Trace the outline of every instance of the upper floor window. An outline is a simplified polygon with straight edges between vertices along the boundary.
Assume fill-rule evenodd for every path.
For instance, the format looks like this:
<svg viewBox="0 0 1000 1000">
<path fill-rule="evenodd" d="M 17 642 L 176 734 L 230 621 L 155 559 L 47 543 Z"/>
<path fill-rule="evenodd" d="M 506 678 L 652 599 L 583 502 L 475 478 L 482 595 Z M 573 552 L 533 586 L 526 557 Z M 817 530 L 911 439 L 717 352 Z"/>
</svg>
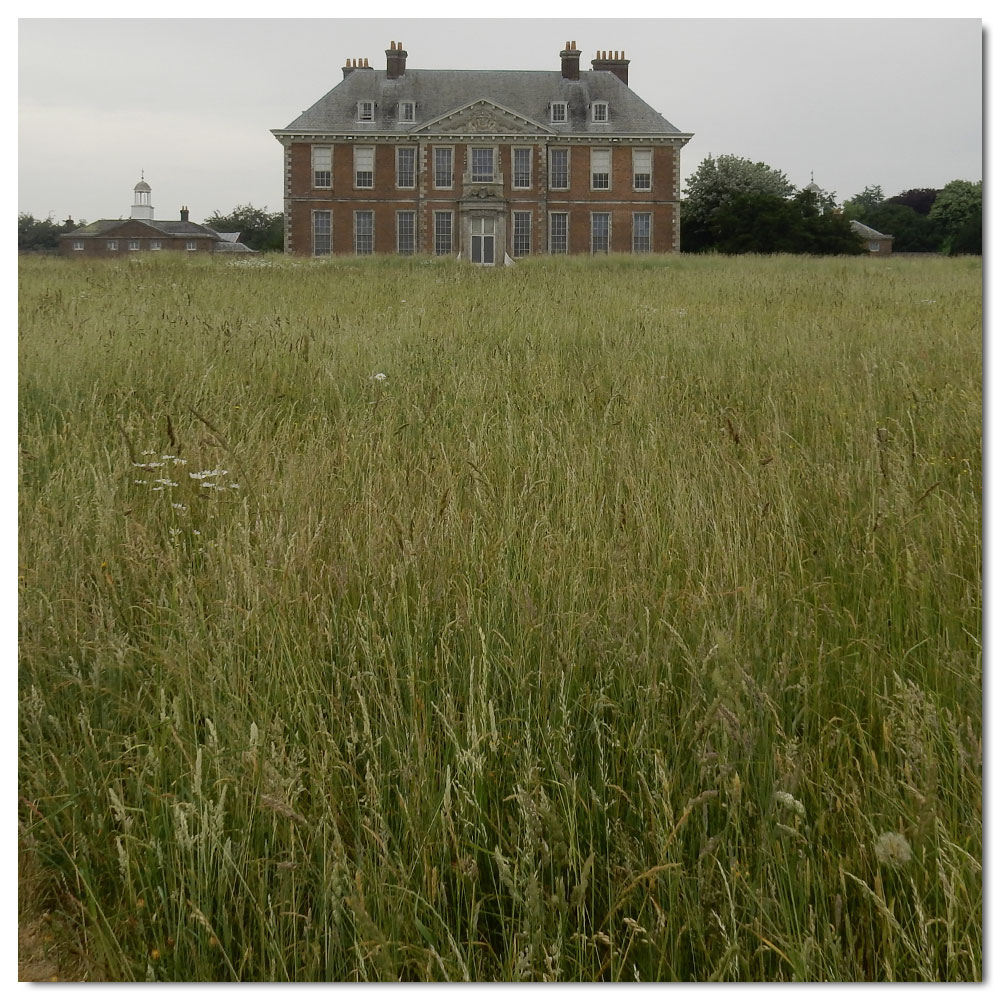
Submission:
<svg viewBox="0 0 1000 1000">
<path fill-rule="evenodd" d="M 568 170 L 569 150 L 565 148 L 550 149 L 549 158 L 550 175 L 549 180 L 549 186 L 554 189 L 565 189 L 569 187 L 569 175 Z"/>
<path fill-rule="evenodd" d="M 528 148 L 514 148 L 512 154 L 513 161 L 512 168 L 512 184 L 513 188 L 523 189 L 531 187 L 531 170 L 532 150 Z"/>
<path fill-rule="evenodd" d="M 553 102 L 551 105 L 551 123 L 563 123 L 567 122 L 568 111 L 566 102 Z"/>
<path fill-rule="evenodd" d="M 591 187 L 595 190 L 606 190 L 610 188 L 611 149 L 591 149 Z"/>
<path fill-rule="evenodd" d="M 415 103 L 411 101 L 404 101 L 399 103 L 398 108 L 398 118 L 399 122 L 408 123 L 415 121 Z"/>
<path fill-rule="evenodd" d="M 357 120 L 360 122 L 373 122 L 375 115 L 375 105 L 374 101 L 359 101 L 357 105 Z"/>
<path fill-rule="evenodd" d="M 312 146 L 313 188 L 330 188 L 332 181 L 332 147 L 326 146 Z"/>
<path fill-rule="evenodd" d="M 372 188 L 374 172 L 374 147 L 354 147 L 355 188 Z"/>
<path fill-rule="evenodd" d="M 413 188 L 415 184 L 415 158 L 416 150 L 412 147 L 396 147 L 396 187 L 401 188 Z"/>
<path fill-rule="evenodd" d="M 492 182 L 494 178 L 494 150 L 490 147 L 472 147 L 471 152 L 471 182 Z"/>
<path fill-rule="evenodd" d="M 449 147 L 434 147 L 434 188 L 451 188 L 453 183 L 453 149 Z"/>
<path fill-rule="evenodd" d="M 633 186 L 635 190 L 642 191 L 651 190 L 652 149 L 633 149 Z"/>
<path fill-rule="evenodd" d="M 608 102 L 594 102 L 592 105 L 592 121 L 596 123 L 604 123 L 608 122 Z"/>
</svg>

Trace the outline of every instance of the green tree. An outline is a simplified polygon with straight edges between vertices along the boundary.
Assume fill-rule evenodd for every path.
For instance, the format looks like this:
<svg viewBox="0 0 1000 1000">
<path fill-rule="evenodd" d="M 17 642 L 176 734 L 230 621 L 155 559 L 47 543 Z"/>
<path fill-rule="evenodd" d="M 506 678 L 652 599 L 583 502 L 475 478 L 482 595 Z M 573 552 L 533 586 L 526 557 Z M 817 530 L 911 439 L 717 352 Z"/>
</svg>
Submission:
<svg viewBox="0 0 1000 1000">
<path fill-rule="evenodd" d="M 707 156 L 688 180 L 681 208 L 681 236 L 682 250 L 695 251 L 709 248 L 713 242 L 712 221 L 716 213 L 730 201 L 742 195 L 768 195 L 783 199 L 791 195 L 795 189 L 784 173 L 763 163 L 724 153 L 718 157 Z"/>
<path fill-rule="evenodd" d="M 710 229 L 712 248 L 727 254 L 757 253 L 830 254 L 856 255 L 863 252 L 859 241 L 850 228 L 850 222 L 841 215 L 821 211 L 821 202 L 812 191 L 801 191 L 792 200 L 772 194 L 741 194 L 730 199 L 713 214 Z"/>
<path fill-rule="evenodd" d="M 927 216 L 941 226 L 943 237 L 941 248 L 944 253 L 981 253 L 982 205 L 983 207 L 982 182 L 955 180 L 948 183 L 941 191 Z M 978 249 L 972 251 L 967 247 L 976 245 L 976 233 L 978 229 Z"/>
<path fill-rule="evenodd" d="M 239 232 L 241 241 L 252 249 L 263 251 L 279 251 L 283 249 L 283 213 L 269 213 L 266 207 L 257 208 L 250 204 L 237 206 L 229 213 L 224 215 L 216 209 L 203 223 L 219 232 Z"/>
<path fill-rule="evenodd" d="M 856 220 L 867 223 L 867 215 L 885 200 L 881 185 L 869 185 L 860 193 L 845 202 L 843 208 L 843 214 L 850 220 Z"/>
<path fill-rule="evenodd" d="M 68 219 L 62 223 L 56 223 L 51 215 L 44 219 L 37 219 L 29 213 L 18 213 L 18 252 L 52 252 L 58 248 L 58 239 L 60 235 L 73 230 L 84 224 Z"/>
<path fill-rule="evenodd" d="M 936 221 L 918 213 L 915 209 L 907 205 L 896 203 L 890 198 L 874 208 L 861 221 L 880 232 L 894 237 L 893 248 L 895 252 L 934 252 L 938 250 L 942 239 L 941 227 Z"/>
</svg>

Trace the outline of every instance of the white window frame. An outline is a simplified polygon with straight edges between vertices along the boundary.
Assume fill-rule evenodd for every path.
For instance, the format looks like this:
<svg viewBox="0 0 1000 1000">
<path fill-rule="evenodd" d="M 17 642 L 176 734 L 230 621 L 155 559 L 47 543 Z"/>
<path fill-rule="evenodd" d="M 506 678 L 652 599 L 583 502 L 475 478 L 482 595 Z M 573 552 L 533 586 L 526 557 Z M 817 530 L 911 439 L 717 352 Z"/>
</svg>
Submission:
<svg viewBox="0 0 1000 1000">
<path fill-rule="evenodd" d="M 643 148 L 633 147 L 632 154 L 632 183 L 634 191 L 652 191 L 653 150 L 650 148 Z M 639 164 L 637 164 L 637 153 L 649 158 L 648 159 L 648 172 L 638 170 Z M 640 177 L 648 177 L 648 184 L 645 186 L 639 186 L 636 180 Z"/>
<path fill-rule="evenodd" d="M 469 175 L 471 183 L 494 183 L 497 175 L 496 148 L 492 146 L 487 146 L 478 145 L 469 147 Z M 488 177 L 482 174 L 476 174 L 476 152 L 488 152 L 490 163 L 490 173 Z"/>
<path fill-rule="evenodd" d="M 363 101 L 357 101 L 357 122 L 362 123 L 371 123 L 375 121 L 375 115 L 376 105 L 374 101 Z"/>
<path fill-rule="evenodd" d="M 128 239 L 128 251 L 136 251 L 140 250 L 140 240 L 136 238 Z"/>
<path fill-rule="evenodd" d="M 108 239 L 107 242 L 107 251 L 118 251 L 118 239 Z"/>
<path fill-rule="evenodd" d="M 454 146 L 433 146 L 433 188 L 437 190 L 449 190 L 453 188 L 454 184 L 454 169 L 455 153 Z M 447 152 L 448 156 L 449 164 L 448 172 L 449 180 L 448 184 L 438 184 L 438 152 Z"/>
<path fill-rule="evenodd" d="M 633 221 L 632 244 L 632 252 L 635 254 L 644 254 L 652 252 L 652 211 L 634 212 L 632 217 Z M 637 242 L 640 238 L 637 229 L 637 220 L 641 217 L 646 217 L 648 221 L 647 233 L 643 238 L 648 245 L 644 248 L 638 247 Z"/>
<path fill-rule="evenodd" d="M 552 190 L 569 190 L 571 177 L 571 165 L 570 160 L 571 152 L 569 146 L 551 147 L 549 153 L 549 188 Z M 561 154 L 565 154 L 566 161 L 565 178 L 565 185 L 558 185 L 553 182 L 554 165 L 553 160 L 556 153 Z"/>
<path fill-rule="evenodd" d="M 155 239 L 150 241 L 150 247 L 149 247 L 151 251 L 157 251 L 162 250 L 162 240 Z"/>
<path fill-rule="evenodd" d="M 549 254 L 568 254 L 569 236 L 569 213 L 565 211 L 549 213 L 548 238 Z M 561 239 L 564 240 L 564 246 L 560 249 L 554 249 L 554 222 L 557 217 L 561 217 L 564 221 L 564 231 L 561 235 Z"/>
<path fill-rule="evenodd" d="M 84 241 L 80 240 L 74 240 L 71 248 L 75 251 L 84 251 Z"/>
<path fill-rule="evenodd" d="M 550 106 L 550 121 L 554 124 L 568 124 L 568 102 L 562 101 L 553 101 Z"/>
<path fill-rule="evenodd" d="M 416 252 L 416 212 L 412 210 L 402 210 L 396 212 L 396 247 L 398 255 L 413 256 Z M 410 230 L 408 234 L 404 234 L 403 228 L 403 220 L 409 215 Z M 404 248 L 404 235 L 409 237 L 409 249 Z"/>
<path fill-rule="evenodd" d="M 454 238 L 454 226 L 453 211 L 434 211 L 434 254 L 440 256 L 449 255 L 453 252 Z M 443 220 L 445 217 L 448 221 L 447 246 L 444 246 L 443 239 L 443 235 L 439 230 L 439 220 Z"/>
<path fill-rule="evenodd" d="M 530 255 L 532 242 L 532 211 L 514 210 L 511 216 L 511 256 L 516 258 Z M 527 218 L 527 225 L 526 232 L 518 233 L 518 216 Z M 519 237 L 526 240 L 526 245 L 518 246 Z"/>
<path fill-rule="evenodd" d="M 605 101 L 597 101 L 592 103 L 591 110 L 591 119 L 593 123 L 606 124 L 609 120 L 609 104 Z"/>
<path fill-rule="evenodd" d="M 374 254 L 375 231 L 375 215 L 374 210 L 361 210 L 353 212 L 354 220 L 354 252 L 356 256 L 366 256 Z M 371 224 L 369 233 L 360 233 L 358 224 L 360 216 L 369 216 Z M 359 238 L 362 236 L 370 240 L 370 249 L 360 249 Z"/>
<path fill-rule="evenodd" d="M 354 164 L 354 188 L 360 190 L 370 190 L 374 188 L 375 146 L 353 146 Z M 370 154 L 370 170 L 359 170 L 359 154 Z M 366 184 L 359 184 L 359 175 L 363 173 L 370 175 L 370 182 Z"/>
<path fill-rule="evenodd" d="M 533 171 L 533 157 L 534 151 L 532 147 L 520 147 L 516 146 L 511 148 L 511 185 L 513 190 L 527 190 L 532 187 Z M 517 156 L 518 153 L 527 153 L 527 184 L 518 183 L 518 171 L 516 166 Z"/>
<path fill-rule="evenodd" d="M 401 123 L 413 123 L 416 121 L 415 112 L 415 101 L 400 101 L 398 105 L 398 121 Z M 407 109 L 409 113 L 407 116 Z"/>
<path fill-rule="evenodd" d="M 327 256 L 332 255 L 332 210 L 313 210 L 312 215 L 312 244 L 314 257 Z M 319 222 L 325 217 L 326 229 L 325 233 Z M 326 237 L 325 243 L 326 247 L 322 250 L 321 243 L 322 237 Z"/>
<path fill-rule="evenodd" d="M 332 161 L 333 151 L 332 146 L 313 145 L 311 149 L 312 185 L 314 189 L 328 189 L 332 187 Z"/>
<path fill-rule="evenodd" d="M 411 146 L 395 146 L 395 177 L 397 189 L 414 189 L 416 186 L 417 170 L 417 147 Z M 401 178 L 400 159 L 400 154 L 405 152 L 410 153 L 412 158 L 411 169 L 411 183 L 407 184 L 400 183 Z"/>
<path fill-rule="evenodd" d="M 591 156 L 590 185 L 592 191 L 609 191 L 611 187 L 612 163 L 612 150 L 607 147 L 591 147 Z M 606 170 L 597 171 L 599 167 L 605 165 L 601 161 L 606 157 Z M 598 182 L 603 177 L 604 183 Z"/>
<path fill-rule="evenodd" d="M 877 252 L 881 249 L 881 245 L 879 241 L 871 240 L 873 241 L 869 241 L 868 246 L 870 252 Z"/>
<path fill-rule="evenodd" d="M 611 243 L 611 212 L 591 212 L 591 255 L 610 253 Z M 606 236 L 607 246 L 603 249 L 599 249 L 595 248 L 595 240 L 596 236 L 595 221 L 601 217 L 606 218 L 607 222 Z"/>
<path fill-rule="evenodd" d="M 187 240 L 185 246 L 186 251 L 197 251 L 197 244 L 195 240 Z"/>
</svg>

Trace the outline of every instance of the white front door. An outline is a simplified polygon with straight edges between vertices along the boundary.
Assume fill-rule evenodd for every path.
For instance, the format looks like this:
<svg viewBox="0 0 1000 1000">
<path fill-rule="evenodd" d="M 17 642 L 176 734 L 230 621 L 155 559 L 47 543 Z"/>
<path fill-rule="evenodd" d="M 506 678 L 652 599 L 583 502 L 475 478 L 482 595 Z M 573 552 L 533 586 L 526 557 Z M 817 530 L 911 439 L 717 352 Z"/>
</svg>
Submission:
<svg viewBox="0 0 1000 1000">
<path fill-rule="evenodd" d="M 490 266 L 495 264 L 495 217 L 476 217 L 471 220 L 471 254 L 473 263 Z"/>
</svg>

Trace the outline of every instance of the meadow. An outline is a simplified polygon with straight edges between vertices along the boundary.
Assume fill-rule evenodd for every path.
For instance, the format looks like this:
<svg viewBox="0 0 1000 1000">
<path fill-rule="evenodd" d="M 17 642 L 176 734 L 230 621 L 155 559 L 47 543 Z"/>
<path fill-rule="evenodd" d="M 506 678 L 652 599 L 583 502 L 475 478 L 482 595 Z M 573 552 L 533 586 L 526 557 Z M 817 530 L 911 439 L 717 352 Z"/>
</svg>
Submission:
<svg viewBox="0 0 1000 1000">
<path fill-rule="evenodd" d="M 22 914 L 47 921 L 46 945 L 63 976 L 123 981 L 526 980 L 967 981 L 982 978 L 982 271 L 980 258 L 755 258 L 539 259 L 492 271 L 439 259 L 197 261 L 168 255 L 116 262 L 22 258 L 19 279 L 19 820 Z"/>
</svg>

